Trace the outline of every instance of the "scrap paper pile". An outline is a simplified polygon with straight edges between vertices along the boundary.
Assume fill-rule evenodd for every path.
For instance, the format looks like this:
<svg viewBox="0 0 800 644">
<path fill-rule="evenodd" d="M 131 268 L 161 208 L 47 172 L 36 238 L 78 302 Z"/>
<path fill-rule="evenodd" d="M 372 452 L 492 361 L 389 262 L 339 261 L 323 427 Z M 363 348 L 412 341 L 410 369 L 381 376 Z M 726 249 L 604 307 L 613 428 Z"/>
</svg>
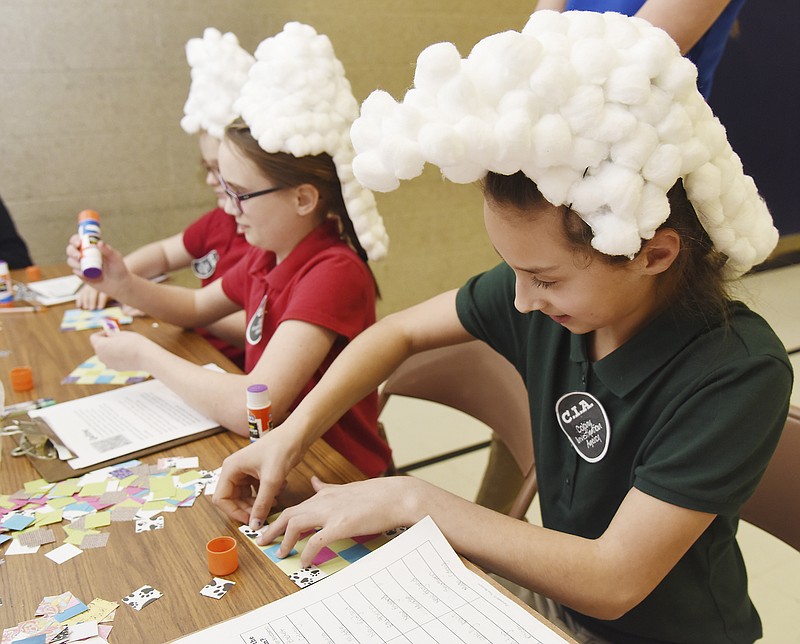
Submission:
<svg viewBox="0 0 800 644">
<path fill-rule="evenodd" d="M 137 533 L 164 528 L 164 513 L 173 512 L 182 507 L 191 507 L 200 493 L 212 494 L 220 471 L 197 470 L 197 457 L 161 459 L 155 467 L 135 460 L 97 470 L 79 477 L 52 484 L 41 479 L 27 482 L 22 490 L 6 495 L 0 495 L 0 547 L 7 545 L 5 556 L 37 553 L 41 547 L 57 542 L 52 526 L 60 525 L 65 535 L 63 545 L 47 551 L 44 555 L 59 564 L 82 553 L 86 549 L 107 546 L 110 533 L 99 529 L 118 521 L 132 522 Z"/>
<path fill-rule="evenodd" d="M 336 541 L 323 548 L 313 560 L 311 566 L 303 568 L 300 563 L 300 556 L 314 530 L 304 533 L 288 556 L 282 559 L 277 557 L 277 552 L 283 537 L 278 538 L 275 542 L 266 546 L 259 546 L 254 542 L 259 533 L 244 525 L 238 529 L 300 588 L 308 586 L 353 563 L 381 546 L 405 530 L 405 527 L 399 527 L 380 534 L 357 536 Z M 273 522 L 281 513 L 276 513 L 268 518 L 268 524 Z"/>
<path fill-rule="evenodd" d="M 146 371 L 117 371 L 109 368 L 96 356 L 92 356 L 77 367 L 62 380 L 62 384 L 71 384 L 88 385 L 92 384 L 125 385 L 138 383 L 148 379 L 151 375 Z"/>
<path fill-rule="evenodd" d="M 60 327 L 60 331 L 84 330 L 98 328 L 103 328 L 105 319 L 110 318 L 115 319 L 121 325 L 126 324 L 130 324 L 134 321 L 131 316 L 123 314 L 121 307 L 116 306 L 95 310 L 71 309 L 64 312 Z"/>
<path fill-rule="evenodd" d="M 86 644 L 104 644 L 108 639 L 118 603 L 112 602 L 97 598 L 87 605 L 69 592 L 57 595 L 43 597 L 32 619 L 3 630 L 1 644 L 13 643 L 18 644 L 56 644 L 62 642 L 82 642 Z"/>
</svg>

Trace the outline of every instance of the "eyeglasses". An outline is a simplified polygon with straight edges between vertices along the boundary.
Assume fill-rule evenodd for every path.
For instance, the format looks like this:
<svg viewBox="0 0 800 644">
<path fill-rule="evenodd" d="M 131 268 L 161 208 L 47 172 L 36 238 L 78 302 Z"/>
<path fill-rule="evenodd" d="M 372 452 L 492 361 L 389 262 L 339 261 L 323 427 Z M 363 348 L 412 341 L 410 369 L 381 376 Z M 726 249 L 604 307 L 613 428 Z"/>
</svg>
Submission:
<svg viewBox="0 0 800 644">
<path fill-rule="evenodd" d="M 252 198 L 268 194 L 277 191 L 282 190 L 285 186 L 280 186 L 269 188 L 263 190 L 240 194 L 232 190 L 225 181 L 220 173 L 218 171 L 216 174 L 221 186 L 227 195 L 231 199 L 237 214 L 243 214 L 242 206 L 241 202 Z"/>
</svg>

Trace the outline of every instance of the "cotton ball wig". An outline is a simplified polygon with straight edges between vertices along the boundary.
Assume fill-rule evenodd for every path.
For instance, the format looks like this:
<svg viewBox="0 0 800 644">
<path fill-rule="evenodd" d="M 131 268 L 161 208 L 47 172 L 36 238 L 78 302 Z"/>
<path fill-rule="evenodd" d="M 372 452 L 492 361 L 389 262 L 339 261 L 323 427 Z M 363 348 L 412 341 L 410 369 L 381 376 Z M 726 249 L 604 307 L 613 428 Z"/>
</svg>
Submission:
<svg viewBox="0 0 800 644">
<path fill-rule="evenodd" d="M 676 43 L 664 32 L 644 20 L 615 13 L 539 11 L 533 14 L 522 32 L 508 31 L 482 39 L 463 60 L 452 43 L 439 43 L 426 48 L 418 58 L 413 86 L 400 103 L 384 92 L 375 92 L 365 100 L 352 131 L 357 154 L 352 168 L 366 186 L 383 191 L 394 190 L 401 180 L 420 175 L 426 162 L 437 165 L 445 177 L 460 184 L 480 179 L 490 171 L 508 176 L 522 170 L 553 206 L 569 205 L 593 230 L 592 247 L 607 255 L 633 257 L 669 216 L 668 190 L 681 178 L 689 199 L 716 249 L 727 257 L 727 274 L 736 277 L 767 258 L 779 238 L 764 201 L 728 142 L 724 129 L 696 88 L 696 67 L 681 55 Z"/>
<path fill-rule="evenodd" d="M 327 36 L 319 34 L 310 26 L 296 22 L 285 24 L 282 32 L 263 41 L 255 51 L 255 60 L 235 106 L 261 148 L 268 153 L 287 153 L 297 157 L 327 153 L 332 157 L 341 186 L 345 205 L 359 240 L 371 261 L 383 258 L 388 251 L 388 236 L 378 211 L 373 193 L 356 180 L 352 168 L 355 154 L 350 136 L 350 129 L 358 113 L 358 103 L 352 93 L 350 84 Z"/>
<path fill-rule="evenodd" d="M 225 127 L 240 115 L 234 109 L 234 104 L 247 77 L 247 73 L 254 61 L 254 57 L 240 47 L 236 36 L 229 32 L 223 35 L 216 28 L 206 28 L 202 38 L 191 38 L 186 45 L 186 56 L 191 69 L 191 84 L 189 94 L 184 107 L 184 116 L 181 121 L 181 126 L 188 134 L 195 134 L 202 129 L 215 138 L 223 139 Z"/>
</svg>

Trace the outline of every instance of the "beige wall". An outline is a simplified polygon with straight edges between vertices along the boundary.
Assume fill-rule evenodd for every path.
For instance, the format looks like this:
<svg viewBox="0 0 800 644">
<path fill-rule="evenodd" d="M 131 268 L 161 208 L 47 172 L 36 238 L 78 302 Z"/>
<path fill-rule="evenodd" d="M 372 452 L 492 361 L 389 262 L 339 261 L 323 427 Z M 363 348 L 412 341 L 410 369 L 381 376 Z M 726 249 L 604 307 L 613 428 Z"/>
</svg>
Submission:
<svg viewBox="0 0 800 644">
<path fill-rule="evenodd" d="M 209 26 L 235 33 L 249 51 L 292 19 L 307 23 L 329 36 L 360 101 L 378 87 L 400 98 L 412 81 L 416 56 L 428 44 L 444 40 L 454 41 L 464 56 L 479 39 L 496 31 L 522 28 L 533 4 L 518 1 L 434 0 L 0 0 L 0 192 L 38 264 L 62 261 L 64 244 L 75 228 L 77 212 L 87 207 L 101 212 L 104 238 L 125 253 L 150 240 L 177 232 L 213 204 L 199 171 L 197 142 L 178 127 L 190 80 L 183 45 Z M 397 192 L 376 196 L 391 238 L 390 257 L 373 265 L 385 297 L 378 313 L 385 314 L 462 283 L 466 277 L 497 262 L 482 230 L 480 194 L 474 186 L 457 186 L 444 182 L 436 169 L 429 168 L 421 178 L 403 184 Z"/>
</svg>

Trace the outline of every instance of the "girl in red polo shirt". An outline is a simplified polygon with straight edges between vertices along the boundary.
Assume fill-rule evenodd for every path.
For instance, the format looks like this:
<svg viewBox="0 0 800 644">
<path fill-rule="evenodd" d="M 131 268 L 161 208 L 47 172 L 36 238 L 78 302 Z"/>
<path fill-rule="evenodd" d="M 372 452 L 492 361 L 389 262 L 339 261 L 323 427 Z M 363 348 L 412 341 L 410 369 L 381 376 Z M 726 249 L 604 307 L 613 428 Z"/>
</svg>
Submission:
<svg viewBox="0 0 800 644">
<path fill-rule="evenodd" d="M 314 385 L 346 344 L 375 321 L 376 283 L 366 261 L 385 255 L 387 240 L 372 194 L 357 183 L 350 169 L 353 153 L 348 130 L 359 109 L 328 39 L 307 26 L 289 22 L 282 33 L 261 43 L 237 106 L 244 118 L 228 127 L 219 154 L 220 181 L 226 193 L 225 209 L 251 247 L 239 263 L 220 279 L 198 290 L 154 284 L 129 272 L 117 251 L 103 243 L 103 276 L 92 285 L 157 317 L 185 327 L 204 325 L 244 308 L 246 316 L 246 375 L 217 373 L 187 362 L 140 335 L 128 332 L 110 335 L 96 334 L 90 338 L 99 358 L 112 369 L 145 369 L 183 397 L 190 405 L 236 433 L 248 435 L 244 393 L 249 384 L 262 383 L 269 385 L 273 418 L 278 424 Z M 388 464 L 390 449 L 378 435 L 376 393 L 370 393 L 346 412 L 324 438 L 370 477 L 382 473 Z M 308 85 L 280 81 L 301 64 Z M 289 462 L 294 456 L 282 453 L 277 431 L 261 438 L 275 443 L 275 454 Z M 67 251 L 70 265 L 78 267 L 77 239 L 73 237 Z M 328 85 L 312 84 L 312 78 L 328 80 Z"/>
</svg>

